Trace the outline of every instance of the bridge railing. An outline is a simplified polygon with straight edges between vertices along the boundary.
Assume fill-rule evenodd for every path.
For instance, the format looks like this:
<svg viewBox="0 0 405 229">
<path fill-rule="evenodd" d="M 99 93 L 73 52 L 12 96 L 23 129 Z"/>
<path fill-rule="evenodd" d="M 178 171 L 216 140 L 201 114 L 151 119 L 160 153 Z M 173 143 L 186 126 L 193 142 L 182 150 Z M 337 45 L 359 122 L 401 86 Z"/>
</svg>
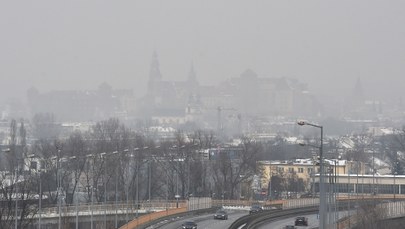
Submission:
<svg viewBox="0 0 405 229">
<path fill-rule="evenodd" d="M 133 202 L 118 202 L 96 203 L 82 203 L 78 205 L 65 205 L 61 206 L 61 212 L 64 216 L 68 215 L 72 215 L 76 214 L 76 212 L 80 215 L 90 215 L 91 210 L 95 215 L 100 214 L 104 214 L 104 210 L 108 214 L 112 214 L 116 212 L 121 213 L 125 213 L 127 210 L 131 212 L 138 210 L 141 212 L 158 211 L 175 208 L 179 208 L 186 207 L 186 201 L 171 201 L 167 202 L 162 200 L 156 200 L 152 201 L 145 201 L 137 203 Z M 59 207 L 55 205 L 55 207 L 42 208 L 42 217 L 56 217 L 59 213 Z M 35 216 L 38 217 L 38 212 Z"/>
</svg>

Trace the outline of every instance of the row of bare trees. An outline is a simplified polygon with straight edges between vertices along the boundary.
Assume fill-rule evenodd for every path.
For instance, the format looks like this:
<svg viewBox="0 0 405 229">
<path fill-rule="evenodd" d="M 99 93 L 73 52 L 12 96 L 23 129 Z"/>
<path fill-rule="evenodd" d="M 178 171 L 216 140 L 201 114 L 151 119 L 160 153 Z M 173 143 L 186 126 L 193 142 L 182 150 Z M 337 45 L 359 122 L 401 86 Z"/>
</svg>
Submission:
<svg viewBox="0 0 405 229">
<path fill-rule="evenodd" d="M 2 207 L 0 211 L 0 228 L 11 228 L 17 216 L 20 227 L 24 223 L 29 224 L 38 212 L 38 198 L 42 199 L 42 208 L 56 206 L 60 200 L 63 204 L 73 204 L 77 202 L 103 202 L 127 201 L 132 203 L 152 199 L 173 200 L 177 194 L 183 198 L 191 196 L 210 196 L 214 193 L 227 193 L 227 198 L 238 198 L 238 188 L 242 183 L 247 184 L 252 181 L 254 175 L 260 173 L 256 167 L 256 162 L 262 149 L 260 145 L 244 137 L 236 155 L 227 153 L 227 151 L 219 152 L 215 160 L 208 160 L 204 156 L 213 147 L 218 148 L 219 143 L 213 132 L 196 131 L 190 134 L 178 132 L 174 140 L 166 141 L 159 141 L 150 139 L 141 133 L 131 130 L 116 119 L 111 119 L 97 123 L 87 132 L 74 132 L 67 139 L 49 138 L 39 138 L 27 145 L 27 132 L 22 121 L 19 125 L 15 120 L 11 122 L 11 139 L 8 150 L 3 153 L 8 161 L 8 165 L 1 174 Z M 46 130 L 35 130 L 36 132 L 45 134 Z"/>
</svg>

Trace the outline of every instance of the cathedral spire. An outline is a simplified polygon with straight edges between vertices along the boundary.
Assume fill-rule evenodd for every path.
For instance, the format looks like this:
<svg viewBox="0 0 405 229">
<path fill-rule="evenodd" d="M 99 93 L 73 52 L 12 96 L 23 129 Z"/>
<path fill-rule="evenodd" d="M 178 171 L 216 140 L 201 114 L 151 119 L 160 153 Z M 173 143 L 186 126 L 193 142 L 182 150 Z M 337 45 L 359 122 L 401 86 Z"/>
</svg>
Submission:
<svg viewBox="0 0 405 229">
<path fill-rule="evenodd" d="M 357 78 L 357 80 L 354 88 L 353 93 L 352 95 L 355 100 L 362 101 L 364 100 L 364 94 L 362 84 L 360 78 Z"/>
<path fill-rule="evenodd" d="M 158 56 L 155 50 L 153 53 L 151 64 L 150 67 L 149 80 L 161 80 L 162 76 L 160 70 L 160 65 L 158 60 Z"/>
<path fill-rule="evenodd" d="M 195 81 L 196 79 L 196 75 L 194 69 L 194 65 L 192 61 L 191 64 L 191 65 L 188 77 L 189 82 L 190 81 Z"/>
<path fill-rule="evenodd" d="M 192 83 L 194 85 L 198 84 L 198 83 L 196 75 L 194 68 L 194 65 L 192 61 L 191 64 L 190 70 L 188 76 L 188 82 Z"/>
<path fill-rule="evenodd" d="M 160 71 L 160 67 L 158 59 L 158 56 L 155 50 L 153 53 L 151 64 L 150 67 L 149 75 L 148 88 L 151 90 L 153 90 L 154 86 L 154 84 L 162 79 L 162 76 Z"/>
</svg>

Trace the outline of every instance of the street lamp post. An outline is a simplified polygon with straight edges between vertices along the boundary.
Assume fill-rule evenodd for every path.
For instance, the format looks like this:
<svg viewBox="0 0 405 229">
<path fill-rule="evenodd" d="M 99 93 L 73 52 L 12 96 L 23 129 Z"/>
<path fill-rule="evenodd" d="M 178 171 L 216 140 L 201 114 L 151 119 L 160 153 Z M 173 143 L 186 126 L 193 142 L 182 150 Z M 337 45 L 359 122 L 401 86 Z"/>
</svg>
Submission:
<svg viewBox="0 0 405 229">
<path fill-rule="evenodd" d="M 396 189 L 397 191 L 396 186 L 396 177 L 397 173 L 395 170 L 394 175 L 394 187 L 393 185 L 394 189 L 394 202 L 396 202 Z"/>
<path fill-rule="evenodd" d="M 90 197 L 91 201 L 90 208 L 91 213 L 90 218 L 90 228 L 93 229 L 93 208 L 94 200 L 93 196 L 94 182 L 94 156 L 93 154 L 89 154 L 85 156 L 88 158 L 92 158 L 91 166 L 88 168 L 91 169 L 91 185 L 88 185 L 88 188 L 90 188 Z"/>
<path fill-rule="evenodd" d="M 313 161 L 312 165 L 313 164 L 311 173 L 312 179 L 312 197 L 313 199 L 316 195 L 315 192 L 315 167 L 316 155 L 313 155 Z"/>
<path fill-rule="evenodd" d="M 70 156 L 72 157 L 64 158 L 60 158 L 58 159 L 60 167 L 58 167 L 60 171 L 62 169 L 62 165 L 61 162 L 70 162 L 71 160 L 75 160 L 78 158 L 75 156 Z M 76 229 L 80 228 L 79 227 L 79 212 L 77 200 L 77 196 L 76 199 L 75 205 L 76 217 Z M 62 177 L 59 170 L 59 179 L 60 192 L 63 193 L 62 190 Z M 59 205 L 59 225 L 61 225 L 61 207 L 62 209 L 61 202 Z M 60 202 L 66 198 L 65 194 L 63 198 L 62 196 L 62 194 L 59 202 Z M 74 200 L 74 194 L 73 196 L 73 202 Z"/>
<path fill-rule="evenodd" d="M 320 160 L 320 184 L 319 182 L 320 190 L 320 198 L 319 215 L 320 219 L 319 226 L 320 229 L 326 229 L 328 225 L 326 213 L 327 209 L 326 197 L 325 192 L 324 168 L 323 147 L 323 126 L 310 123 L 309 123 L 305 121 L 298 121 L 297 124 L 301 126 L 307 125 L 310 126 L 315 127 L 320 129 L 320 145 L 319 150 L 320 150 L 319 154 Z"/>
<path fill-rule="evenodd" d="M 18 169 L 19 171 L 18 158 L 17 161 L 17 167 L 15 173 L 16 178 L 15 187 L 16 192 L 15 199 L 15 229 L 19 228 L 18 227 Z"/>
<path fill-rule="evenodd" d="M 78 203 L 79 205 L 78 200 L 79 202 L 77 193 L 75 193 L 75 199 L 74 197 L 75 201 L 75 207 L 76 217 L 76 221 L 75 223 L 76 229 L 79 229 L 79 223 L 78 208 Z"/>
<path fill-rule="evenodd" d="M 100 155 L 104 162 L 104 194 L 103 209 L 104 207 L 104 228 L 107 228 L 106 214 L 106 210 L 107 194 L 107 162 L 107 153 L 104 152 L 100 154 Z"/>
<path fill-rule="evenodd" d="M 135 202 L 136 202 L 135 206 L 136 210 L 136 216 L 135 214 L 137 221 L 138 219 L 138 211 L 139 205 L 138 207 L 139 203 L 139 152 L 137 152 L 136 157 L 135 165 L 136 175 L 136 194 L 135 198 L 136 198 Z M 138 151 L 138 148 L 137 149 Z"/>
<path fill-rule="evenodd" d="M 57 180 L 57 192 L 58 212 L 58 229 L 61 229 L 62 225 L 62 221 L 61 217 L 62 211 L 62 202 L 64 199 L 64 194 L 62 188 L 63 179 L 62 172 L 62 163 L 65 162 L 70 159 L 75 159 L 76 157 L 65 158 L 60 156 L 61 150 L 58 150 L 57 156 L 52 158 L 52 159 L 56 159 L 56 166 L 57 172 L 56 176 Z"/>
<path fill-rule="evenodd" d="M 356 197 L 357 213 L 359 210 L 359 174 L 360 164 L 361 166 L 360 161 L 357 160 L 356 165 L 357 163 L 356 170 L 356 174 L 357 172 L 356 177 Z"/>
<path fill-rule="evenodd" d="M 126 223 L 128 227 L 129 217 L 129 199 L 130 185 L 130 181 L 127 182 L 126 193 Z M 132 179 L 131 174 L 131 165 L 134 155 L 133 151 L 137 151 L 139 149 L 137 148 L 136 148 L 132 150 L 127 151 L 130 152 L 129 158 L 128 167 L 127 171 L 128 173 L 127 177 Z M 129 178 L 128 180 L 130 180 Z"/>
<path fill-rule="evenodd" d="M 38 229 L 41 229 L 41 224 L 42 208 L 42 188 L 41 173 L 41 169 L 40 167 L 39 176 L 39 214 L 38 225 Z"/>
<path fill-rule="evenodd" d="M 375 197 L 376 193 L 375 180 L 375 171 L 376 173 L 375 168 L 375 152 L 373 149 L 372 154 L 372 167 L 373 183 L 372 181 L 373 185 L 373 204 L 375 207 L 376 203 Z"/>
<path fill-rule="evenodd" d="M 116 175 L 115 180 L 115 228 L 118 228 L 118 211 L 117 207 L 118 199 L 118 193 L 117 195 L 118 191 L 118 166 L 115 166 L 115 177 Z M 113 153 L 112 151 L 112 155 L 118 155 L 118 151 L 114 151 Z"/>
<path fill-rule="evenodd" d="M 15 229 L 19 228 L 18 227 L 18 175 L 19 165 L 19 161 L 18 154 L 16 160 L 15 177 L 15 184 L 14 182 L 15 190 L 15 224 Z M 10 148 L 6 148 L 8 149 L 3 150 L 3 152 L 8 153 L 14 153 L 14 150 L 11 150 Z"/>
<path fill-rule="evenodd" d="M 333 198 L 334 204 L 334 221 L 336 222 L 339 218 L 339 210 L 337 198 L 338 198 L 339 188 L 339 184 L 337 180 L 337 165 L 339 158 L 340 160 L 340 155 L 337 160 L 336 158 L 334 161 L 334 175 L 333 173 L 334 179 L 334 200 Z"/>
<path fill-rule="evenodd" d="M 333 172 L 333 168 L 330 164 L 329 166 L 329 172 L 328 174 L 329 178 L 328 187 L 329 191 L 328 208 L 328 214 L 329 214 L 328 218 L 329 222 L 334 222 L 334 218 L 333 220 L 334 213 L 332 216 L 332 205 L 334 204 L 333 201 L 334 192 L 334 187 Z"/>
<path fill-rule="evenodd" d="M 352 166 L 353 164 L 351 160 L 349 164 L 348 162 L 349 167 L 348 165 L 348 183 L 347 188 L 348 186 L 347 190 L 348 194 L 347 192 L 348 200 L 348 211 L 352 210 L 351 209 L 351 174 Z M 351 223 L 351 219 L 349 216 L 348 220 L 349 228 L 350 228 Z"/>
<path fill-rule="evenodd" d="M 240 202 L 242 195 L 242 180 L 244 179 L 245 175 L 239 175 L 240 180 L 239 183 L 239 198 L 238 198 Z"/>
<path fill-rule="evenodd" d="M 339 202 L 337 201 L 338 195 L 340 192 L 340 188 L 338 177 L 339 179 L 338 173 L 338 169 L 337 164 L 338 166 L 341 159 L 341 156 L 339 155 L 337 159 L 338 160 L 335 160 L 335 193 L 335 220 L 339 220 Z"/>
<path fill-rule="evenodd" d="M 41 229 L 42 222 L 42 177 L 42 173 L 44 170 L 42 167 L 43 158 L 39 158 L 34 154 L 28 155 L 29 156 L 27 157 L 31 159 L 30 164 L 30 169 L 31 167 L 32 159 L 36 158 L 37 160 L 36 169 L 38 176 L 39 187 L 38 204 L 39 208 L 38 213 L 38 229 Z"/>
<path fill-rule="evenodd" d="M 136 218 L 138 221 L 139 214 L 139 210 L 140 206 L 139 201 L 139 171 L 140 157 L 139 153 L 141 152 L 137 152 L 136 165 L 136 207 Z M 147 145 L 142 148 L 144 150 L 148 149 Z M 135 149 L 139 151 L 139 148 L 137 148 Z"/>
<path fill-rule="evenodd" d="M 58 210 L 59 214 L 58 215 L 58 229 L 61 229 L 61 184 L 61 173 L 60 169 L 61 163 L 60 164 L 61 160 L 60 155 L 61 150 L 58 150 L 58 153 L 56 159 L 57 159 L 56 163 L 57 169 L 57 194 Z"/>
<path fill-rule="evenodd" d="M 93 180 L 91 187 L 90 185 L 91 191 L 90 189 L 91 193 L 91 229 L 93 229 L 93 212 L 94 208 L 93 210 L 94 202 L 94 182 Z"/>
</svg>

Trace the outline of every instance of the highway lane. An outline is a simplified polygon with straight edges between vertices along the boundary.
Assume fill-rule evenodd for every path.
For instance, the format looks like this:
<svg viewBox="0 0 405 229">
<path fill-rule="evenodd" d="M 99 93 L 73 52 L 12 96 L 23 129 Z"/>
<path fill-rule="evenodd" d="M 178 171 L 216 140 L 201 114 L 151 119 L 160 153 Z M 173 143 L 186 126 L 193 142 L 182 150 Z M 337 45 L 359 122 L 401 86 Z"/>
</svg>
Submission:
<svg viewBox="0 0 405 229">
<path fill-rule="evenodd" d="M 284 219 L 283 219 L 272 222 L 266 223 L 258 227 L 260 229 L 270 229 L 268 228 L 275 229 L 282 229 L 287 225 L 294 225 L 294 222 L 296 217 L 292 217 Z M 305 228 L 315 228 L 319 226 L 319 220 L 317 216 L 317 214 L 311 214 L 307 215 L 301 215 L 308 218 L 308 223 L 309 223 L 307 227 L 305 226 L 297 226 L 298 229 Z M 339 218 L 341 218 L 347 216 L 347 211 L 341 211 L 343 212 L 339 212 Z"/>
<path fill-rule="evenodd" d="M 152 228 L 167 229 L 180 229 L 183 222 L 188 221 L 193 221 L 197 223 L 198 229 L 224 229 L 228 228 L 234 221 L 243 216 L 248 214 L 248 211 L 244 210 L 227 210 L 228 214 L 228 220 L 223 220 L 213 219 L 213 214 L 209 214 L 192 217 L 186 217 L 178 218 L 168 223 L 167 222 L 163 224 L 159 227 L 154 227 Z M 287 225 L 294 225 L 295 217 L 290 217 L 288 218 L 266 223 L 258 227 L 260 229 L 283 229 Z M 319 220 L 316 214 L 309 214 L 307 215 L 301 215 L 308 218 L 309 223 L 308 227 L 302 226 L 297 226 L 298 229 L 311 228 L 315 228 L 319 226 Z M 339 212 L 339 219 L 347 215 L 347 211 Z"/>
<path fill-rule="evenodd" d="M 267 223 L 262 225 L 257 228 L 261 229 L 269 229 L 267 228 L 276 229 L 282 229 L 287 225 L 294 225 L 295 217 L 290 217 L 292 218 L 288 218 L 279 220 L 272 222 Z M 316 214 L 313 214 L 309 215 L 301 215 L 308 218 L 308 223 L 309 223 L 308 227 L 302 226 L 297 226 L 297 228 L 310 228 L 317 227 L 319 224 L 319 219 L 317 219 L 317 215 Z"/>
<path fill-rule="evenodd" d="M 184 218 L 179 218 L 172 222 L 159 227 L 159 229 L 177 229 L 181 228 L 181 224 L 185 221 L 191 220 L 196 222 L 197 224 L 198 229 L 225 229 L 229 227 L 235 220 L 243 216 L 248 214 L 248 211 L 236 210 L 227 210 L 228 214 L 228 220 L 225 220 L 213 219 L 213 214 L 194 217 Z"/>
</svg>

